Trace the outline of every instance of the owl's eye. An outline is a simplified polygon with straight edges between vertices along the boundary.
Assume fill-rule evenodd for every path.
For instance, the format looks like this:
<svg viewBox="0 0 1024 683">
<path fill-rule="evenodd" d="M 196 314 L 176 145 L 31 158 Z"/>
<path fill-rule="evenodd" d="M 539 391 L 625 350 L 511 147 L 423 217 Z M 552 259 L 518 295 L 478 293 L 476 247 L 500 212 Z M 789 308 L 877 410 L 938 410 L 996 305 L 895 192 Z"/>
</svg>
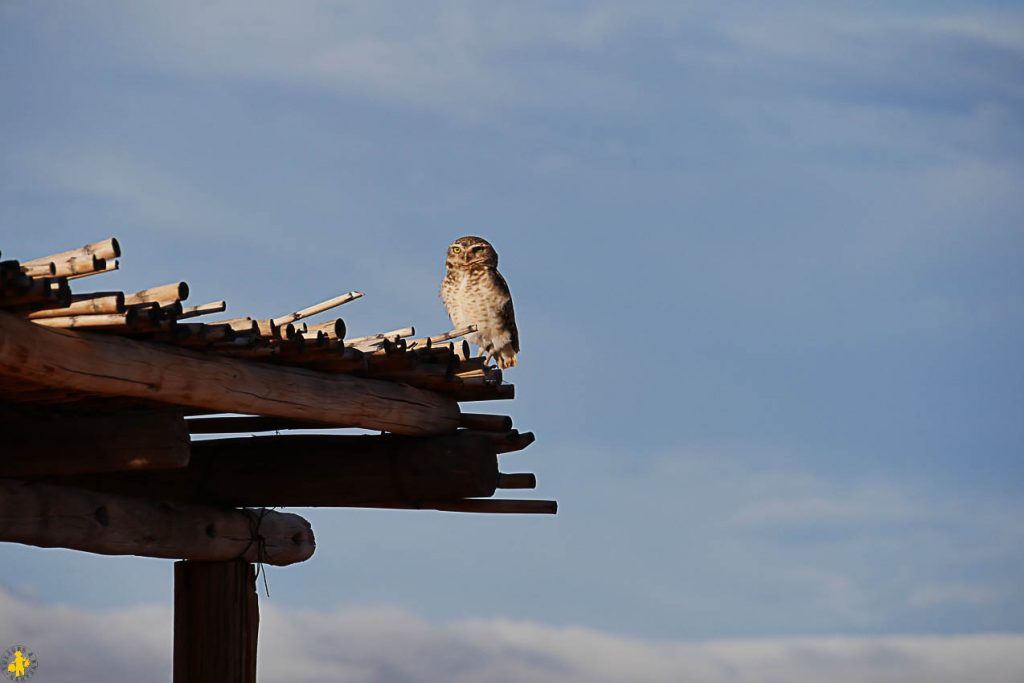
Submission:
<svg viewBox="0 0 1024 683">
<path fill-rule="evenodd" d="M 461 253 L 462 249 L 461 247 L 457 246 L 453 246 L 451 251 L 455 254 L 457 254 Z"/>
</svg>

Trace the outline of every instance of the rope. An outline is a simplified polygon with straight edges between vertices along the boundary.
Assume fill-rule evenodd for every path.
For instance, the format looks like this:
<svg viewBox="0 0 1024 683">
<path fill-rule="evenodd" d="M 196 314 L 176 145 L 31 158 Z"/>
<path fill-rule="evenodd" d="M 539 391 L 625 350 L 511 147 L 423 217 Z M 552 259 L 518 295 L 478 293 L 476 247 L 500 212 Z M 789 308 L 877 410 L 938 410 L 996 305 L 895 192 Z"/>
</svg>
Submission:
<svg viewBox="0 0 1024 683">
<path fill-rule="evenodd" d="M 262 575 L 266 597 L 270 597 L 266 570 L 264 566 L 264 560 L 269 558 L 266 547 L 266 539 L 260 532 L 261 524 L 268 510 L 266 507 L 261 507 L 258 512 L 248 508 L 242 509 L 248 517 L 250 526 L 250 537 L 247 544 L 238 555 L 238 559 L 245 559 L 245 556 L 254 543 L 257 547 L 256 570 L 255 576 L 257 579 Z"/>
</svg>

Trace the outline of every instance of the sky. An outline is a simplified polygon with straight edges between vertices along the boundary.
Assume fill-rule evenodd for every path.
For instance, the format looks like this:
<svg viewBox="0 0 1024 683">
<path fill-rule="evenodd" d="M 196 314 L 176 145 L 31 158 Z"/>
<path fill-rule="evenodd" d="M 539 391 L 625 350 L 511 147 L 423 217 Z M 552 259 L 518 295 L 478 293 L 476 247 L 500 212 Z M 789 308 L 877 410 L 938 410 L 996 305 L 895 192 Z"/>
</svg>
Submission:
<svg viewBox="0 0 1024 683">
<path fill-rule="evenodd" d="M 994 660 L 990 680 L 1019 680 L 1024 622 L 1024 363 L 1024 11 L 1014 2 L 635 2 L 631 3 L 53 2 L 0 1 L 0 251 L 23 260 L 116 235 L 124 251 L 120 269 L 95 287 L 130 290 L 185 279 L 196 303 L 226 298 L 231 315 L 274 316 L 355 288 L 368 295 L 342 309 L 351 336 L 412 325 L 434 334 L 450 327 L 437 293 L 448 243 L 475 233 L 493 242 L 514 297 L 522 343 L 514 403 L 467 404 L 466 410 L 506 413 L 538 439 L 527 451 L 502 456 L 502 470 L 537 472 L 537 496 L 560 501 L 557 517 L 475 516 L 428 512 L 304 509 L 319 542 L 311 562 L 269 571 L 263 628 L 308 652 L 312 667 L 295 680 L 401 680 L 407 661 L 380 643 L 405 642 L 404 653 L 452 649 L 420 673 L 441 680 L 483 680 L 473 666 L 502 659 L 491 680 L 614 680 L 613 669 L 584 661 L 595 652 L 619 652 L 640 680 L 669 680 L 684 658 L 692 680 L 820 680 L 823 671 L 869 672 L 874 680 L 915 681 Z M 0 621 L 0 639 L 45 642 L 41 657 L 104 647 L 127 681 L 159 646 L 131 626 L 169 621 L 171 563 L 5 545 L 0 546 L 0 600 L 25 626 Z M 133 647 L 78 633 L 67 625 L 110 622 Z M 332 632 L 366 643 L 332 650 Z"/>
</svg>

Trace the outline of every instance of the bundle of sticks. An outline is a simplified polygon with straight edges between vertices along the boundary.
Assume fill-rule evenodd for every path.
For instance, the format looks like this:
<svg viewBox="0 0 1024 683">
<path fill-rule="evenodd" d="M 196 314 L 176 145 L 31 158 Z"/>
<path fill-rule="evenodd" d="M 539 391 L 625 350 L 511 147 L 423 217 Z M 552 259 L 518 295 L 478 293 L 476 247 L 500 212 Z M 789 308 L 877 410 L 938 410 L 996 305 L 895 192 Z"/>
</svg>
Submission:
<svg viewBox="0 0 1024 683">
<path fill-rule="evenodd" d="M 313 324 L 307 319 L 363 297 L 363 292 L 352 291 L 274 318 L 239 317 L 202 322 L 196 319 L 226 311 L 224 300 L 188 306 L 183 303 L 191 294 L 186 282 L 176 282 L 129 293 L 118 291 L 72 292 L 71 281 L 119 269 L 121 249 L 117 240 L 112 238 L 75 249 L 26 261 L 0 261 L 0 308 L 43 326 L 118 335 L 246 359 L 387 379 L 451 394 L 460 400 L 512 399 L 514 388 L 502 382 L 501 369 L 487 365 L 483 357 L 472 357 L 464 336 L 475 331 L 473 325 L 426 337 L 415 337 L 415 327 L 409 326 L 374 334 L 346 338 L 347 326 L 341 317 Z"/>
</svg>

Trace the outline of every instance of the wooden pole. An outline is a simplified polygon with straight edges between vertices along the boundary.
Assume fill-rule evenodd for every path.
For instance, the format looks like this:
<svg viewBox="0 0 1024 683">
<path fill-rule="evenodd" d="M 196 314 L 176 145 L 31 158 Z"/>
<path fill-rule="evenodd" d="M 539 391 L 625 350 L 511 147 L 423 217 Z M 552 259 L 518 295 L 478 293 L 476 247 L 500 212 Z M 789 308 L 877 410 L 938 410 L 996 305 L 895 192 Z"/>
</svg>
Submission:
<svg viewBox="0 0 1024 683">
<path fill-rule="evenodd" d="M 121 313 L 125 311 L 125 298 L 122 292 L 101 292 L 84 295 L 72 295 L 70 305 L 66 307 L 46 309 L 28 314 L 27 319 L 48 318 L 62 316 L 68 316 Z"/>
<path fill-rule="evenodd" d="M 316 546 L 309 523 L 297 515 L 272 511 L 254 511 L 185 503 L 161 502 L 113 495 L 49 483 L 0 478 L 0 541 L 14 542 L 41 547 L 57 547 L 109 555 L 131 555 L 172 559 L 229 560 L 239 558 L 281 566 L 307 560 Z"/>
<path fill-rule="evenodd" d="M 57 263 L 69 261 L 73 259 L 83 259 L 90 256 L 105 259 L 114 259 L 119 257 L 121 253 L 119 244 L 115 237 L 98 242 L 91 243 L 79 248 L 26 261 L 22 265 L 36 265 L 40 263 L 51 262 Z"/>
<path fill-rule="evenodd" d="M 97 259 L 95 270 L 79 273 L 67 276 L 67 280 L 71 280 L 92 275 L 115 271 L 119 269 L 119 260 L 101 259 Z"/>
<path fill-rule="evenodd" d="M 199 305 L 187 307 L 183 308 L 182 312 L 178 317 L 179 319 L 195 317 L 209 314 L 222 312 L 226 310 L 226 302 L 222 300 Z"/>
<path fill-rule="evenodd" d="M 239 560 L 220 562 L 179 561 L 174 564 L 174 620 L 173 683 L 255 683 L 259 614 L 255 572 L 252 564 Z"/>
<path fill-rule="evenodd" d="M 392 340 L 412 336 L 415 332 L 415 328 L 410 326 L 376 334 L 363 336 L 345 340 L 346 346 L 361 348 L 372 348 L 380 346 L 386 340 Z"/>
<path fill-rule="evenodd" d="M 139 291 L 133 294 L 125 296 L 125 305 L 132 305 L 146 303 L 157 303 L 161 305 L 165 305 L 170 303 L 187 299 L 189 295 L 189 288 L 186 282 L 178 282 L 170 284 L 154 287 Z"/>
<path fill-rule="evenodd" d="M 30 277 L 51 277 L 57 275 L 57 269 L 55 264 L 52 262 L 44 262 L 36 264 L 21 265 L 21 269 L 24 274 Z"/>
<path fill-rule="evenodd" d="M 461 328 L 456 328 L 450 331 L 437 335 L 425 338 L 408 340 L 408 348 L 418 348 L 429 347 L 433 345 L 461 337 L 477 331 L 477 325 L 469 325 Z"/>
<path fill-rule="evenodd" d="M 137 311 L 131 310 L 123 313 L 95 314 L 87 314 L 64 316 L 46 317 L 35 319 L 34 323 L 41 326 L 68 329 L 126 329 L 130 327 L 139 319 Z"/>
<path fill-rule="evenodd" d="M 344 304 L 363 296 L 363 292 L 351 291 L 328 300 L 300 310 L 273 319 L 274 324 L 278 326 L 282 326 L 319 313 Z"/>
<path fill-rule="evenodd" d="M 337 317 L 337 319 L 323 323 L 308 326 L 308 332 L 323 332 L 331 339 L 343 339 L 346 333 L 346 326 L 343 319 Z"/>
<path fill-rule="evenodd" d="M 459 407 L 452 397 L 396 383 L 218 357 L 162 345 L 145 343 L 110 335 L 92 334 L 47 328 L 0 311 L 0 377 L 88 395 L 143 399 L 219 412 L 248 413 L 353 426 L 411 435 L 429 435 L 455 431 L 459 422 Z"/>
</svg>

